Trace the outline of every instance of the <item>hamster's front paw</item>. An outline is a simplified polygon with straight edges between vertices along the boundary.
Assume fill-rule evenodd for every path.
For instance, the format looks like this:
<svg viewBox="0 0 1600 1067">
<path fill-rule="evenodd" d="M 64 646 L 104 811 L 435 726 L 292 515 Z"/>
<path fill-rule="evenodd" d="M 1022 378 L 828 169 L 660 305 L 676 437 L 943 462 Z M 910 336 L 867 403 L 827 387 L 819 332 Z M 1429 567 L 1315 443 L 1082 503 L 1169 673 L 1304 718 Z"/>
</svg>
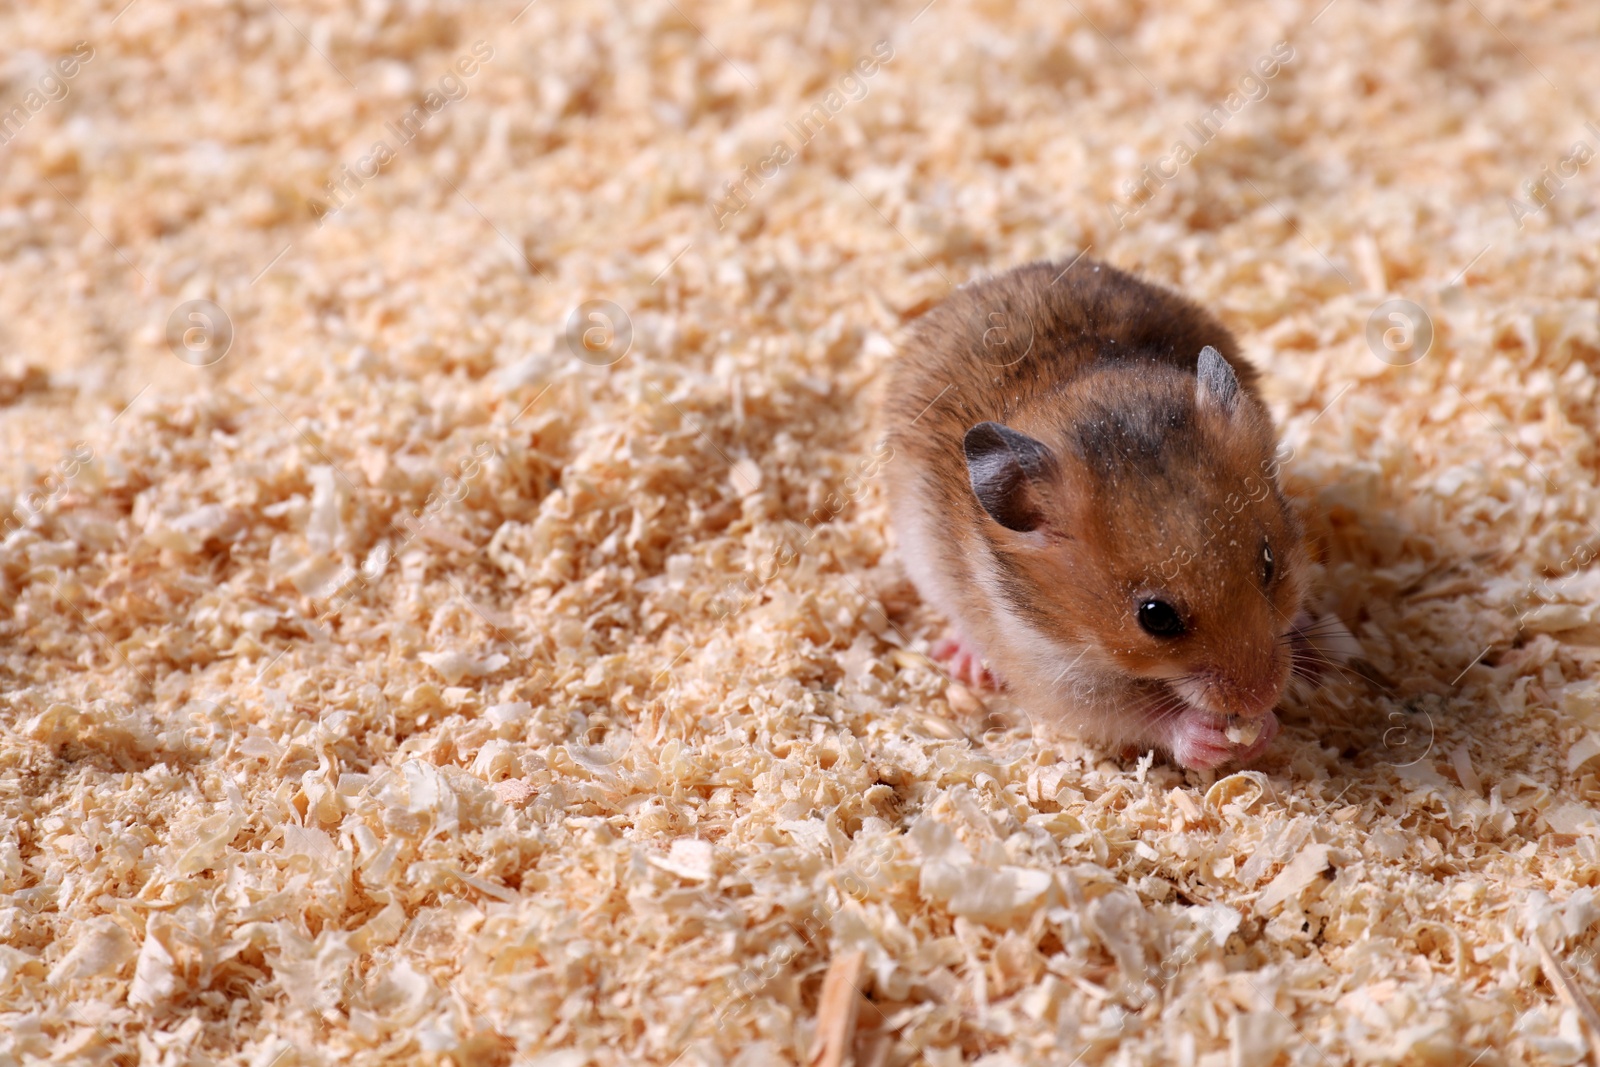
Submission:
<svg viewBox="0 0 1600 1067">
<path fill-rule="evenodd" d="M 944 665 L 946 671 L 952 680 L 973 688 L 998 689 L 998 682 L 992 672 L 984 665 L 980 652 L 972 641 L 952 626 L 933 646 L 930 651 L 931 657 Z"/>
<path fill-rule="evenodd" d="M 1210 769 L 1232 762 L 1245 762 L 1256 757 L 1268 747 L 1279 731 L 1280 725 L 1275 713 L 1269 712 L 1261 722 L 1258 736 L 1251 744 L 1242 747 L 1229 740 L 1225 726 L 1208 713 L 1190 708 L 1171 719 L 1166 742 L 1176 762 L 1183 767 L 1193 769 Z"/>
</svg>

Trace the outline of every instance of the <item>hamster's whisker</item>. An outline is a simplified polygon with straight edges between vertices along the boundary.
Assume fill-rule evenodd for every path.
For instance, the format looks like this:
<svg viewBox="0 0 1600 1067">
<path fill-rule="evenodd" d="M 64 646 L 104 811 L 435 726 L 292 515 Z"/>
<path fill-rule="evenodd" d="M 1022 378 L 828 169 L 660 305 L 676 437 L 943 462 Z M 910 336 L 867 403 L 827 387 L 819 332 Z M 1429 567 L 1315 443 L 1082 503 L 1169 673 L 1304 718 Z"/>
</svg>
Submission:
<svg viewBox="0 0 1600 1067">
<path fill-rule="evenodd" d="M 1285 643 L 1289 646 L 1293 655 L 1320 659 L 1328 662 L 1332 662 L 1325 651 L 1301 635 L 1295 635 Z"/>
<path fill-rule="evenodd" d="M 1309 682 L 1318 682 L 1320 673 L 1332 673 L 1346 680 L 1361 680 L 1364 676 L 1340 662 L 1333 660 L 1319 650 L 1297 643 L 1291 647 L 1291 673 Z"/>
<path fill-rule="evenodd" d="M 1279 641 L 1287 641 L 1299 638 L 1309 638 L 1335 636 L 1347 629 L 1337 620 L 1329 620 L 1302 628 L 1292 628 L 1280 637 Z"/>
<path fill-rule="evenodd" d="M 1279 640 L 1292 640 L 1298 638 L 1318 638 L 1336 636 L 1346 629 L 1336 621 L 1302 629 L 1292 629 Z"/>
<path fill-rule="evenodd" d="M 1152 727 L 1159 726 L 1181 714 L 1187 706 L 1187 702 L 1180 697 L 1168 686 L 1163 686 L 1161 689 L 1151 694 L 1149 700 L 1136 712 Z"/>
<path fill-rule="evenodd" d="M 1335 636 L 1349 632 L 1335 619 L 1327 623 L 1303 628 L 1292 628 L 1277 639 L 1279 643 L 1297 644 L 1305 646 L 1308 651 L 1321 651 L 1311 642 L 1315 639 Z"/>
<path fill-rule="evenodd" d="M 1302 645 L 1296 645 L 1291 650 L 1291 665 L 1314 664 L 1327 669 L 1337 671 L 1349 671 L 1346 667 L 1315 648 L 1308 648 Z"/>
</svg>

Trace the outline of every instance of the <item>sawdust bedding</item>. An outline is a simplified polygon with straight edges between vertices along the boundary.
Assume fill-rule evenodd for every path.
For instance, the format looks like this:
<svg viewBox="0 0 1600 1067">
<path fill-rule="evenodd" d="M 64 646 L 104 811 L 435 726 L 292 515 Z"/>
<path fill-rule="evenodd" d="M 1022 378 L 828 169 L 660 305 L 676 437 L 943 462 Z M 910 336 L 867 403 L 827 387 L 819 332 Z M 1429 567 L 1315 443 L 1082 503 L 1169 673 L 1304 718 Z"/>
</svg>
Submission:
<svg viewBox="0 0 1600 1067">
<path fill-rule="evenodd" d="M 433 6 L 118 2 L 4 11 L 4 101 L 24 110 L 5 132 L 0 304 L 6 456 L 0 776 L 0 1063 L 888 1064 L 1574 1064 L 1594 1055 L 1600 872 L 1600 611 L 1595 569 L 1597 196 L 1592 4 L 1228 4 L 814 5 L 513 3 Z M 888 541 L 880 488 L 896 469 L 873 445 L 872 397 L 905 323 L 983 271 L 1084 250 L 1183 289 L 1224 316 L 1262 367 L 1293 458 L 1285 476 L 1318 541 L 1329 599 L 1363 643 L 1362 673 L 1288 705 L 1286 732 L 1255 767 L 1213 774 L 1071 745 L 1041 749 L 1012 714 L 950 690 L 923 654 L 939 627 L 904 582 Z M 229 350 L 208 367 L 173 358 L 166 320 L 185 299 L 214 300 L 234 327 Z M 1389 298 L 1425 307 L 1434 333 L 1421 359 L 1375 357 L 1367 320 Z M 569 313 L 594 298 L 626 311 L 627 353 L 602 316 L 566 333 Z M 1174 146 L 1209 115 L 1218 131 L 1185 160 Z"/>
</svg>

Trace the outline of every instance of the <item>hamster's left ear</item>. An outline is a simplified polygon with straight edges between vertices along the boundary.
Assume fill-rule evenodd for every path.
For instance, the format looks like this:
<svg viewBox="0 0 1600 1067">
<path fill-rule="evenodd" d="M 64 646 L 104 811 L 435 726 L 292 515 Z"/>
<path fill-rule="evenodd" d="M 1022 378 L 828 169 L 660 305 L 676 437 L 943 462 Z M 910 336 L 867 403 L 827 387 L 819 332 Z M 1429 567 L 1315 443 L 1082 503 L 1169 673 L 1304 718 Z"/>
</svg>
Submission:
<svg viewBox="0 0 1600 1067">
<path fill-rule="evenodd" d="M 1218 409 L 1226 416 L 1232 416 L 1239 406 L 1240 387 L 1234 370 L 1215 348 L 1208 345 L 1200 351 L 1197 368 L 1197 403 L 1201 406 L 1212 406 Z"/>
<path fill-rule="evenodd" d="M 989 515 L 1007 529 L 1025 533 L 1037 530 L 1045 522 L 1044 493 L 1047 480 L 1056 467 L 1056 457 L 1044 443 L 999 423 L 983 422 L 972 427 L 965 435 L 963 444 L 972 489 L 979 503 Z"/>
</svg>

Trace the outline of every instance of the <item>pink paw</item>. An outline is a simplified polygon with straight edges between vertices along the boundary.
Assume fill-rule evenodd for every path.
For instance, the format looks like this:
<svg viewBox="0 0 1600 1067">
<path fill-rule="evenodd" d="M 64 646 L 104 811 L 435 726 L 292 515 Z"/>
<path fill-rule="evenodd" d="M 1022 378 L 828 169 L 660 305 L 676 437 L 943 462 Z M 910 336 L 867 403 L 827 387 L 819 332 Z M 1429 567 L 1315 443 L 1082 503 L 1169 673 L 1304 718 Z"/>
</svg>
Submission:
<svg viewBox="0 0 1600 1067">
<path fill-rule="evenodd" d="M 982 662 L 981 655 L 973 643 L 952 628 L 932 646 L 931 655 L 934 660 L 942 663 L 952 680 L 973 688 L 996 689 L 997 685 L 995 677 Z"/>
<path fill-rule="evenodd" d="M 1269 712 L 1261 724 L 1260 733 L 1252 743 L 1243 746 L 1228 740 L 1225 728 L 1212 715 L 1190 708 L 1173 720 L 1167 742 L 1177 763 L 1189 769 L 1210 769 L 1232 762 L 1247 762 L 1264 752 L 1279 732 L 1280 724 L 1275 714 Z"/>
</svg>

